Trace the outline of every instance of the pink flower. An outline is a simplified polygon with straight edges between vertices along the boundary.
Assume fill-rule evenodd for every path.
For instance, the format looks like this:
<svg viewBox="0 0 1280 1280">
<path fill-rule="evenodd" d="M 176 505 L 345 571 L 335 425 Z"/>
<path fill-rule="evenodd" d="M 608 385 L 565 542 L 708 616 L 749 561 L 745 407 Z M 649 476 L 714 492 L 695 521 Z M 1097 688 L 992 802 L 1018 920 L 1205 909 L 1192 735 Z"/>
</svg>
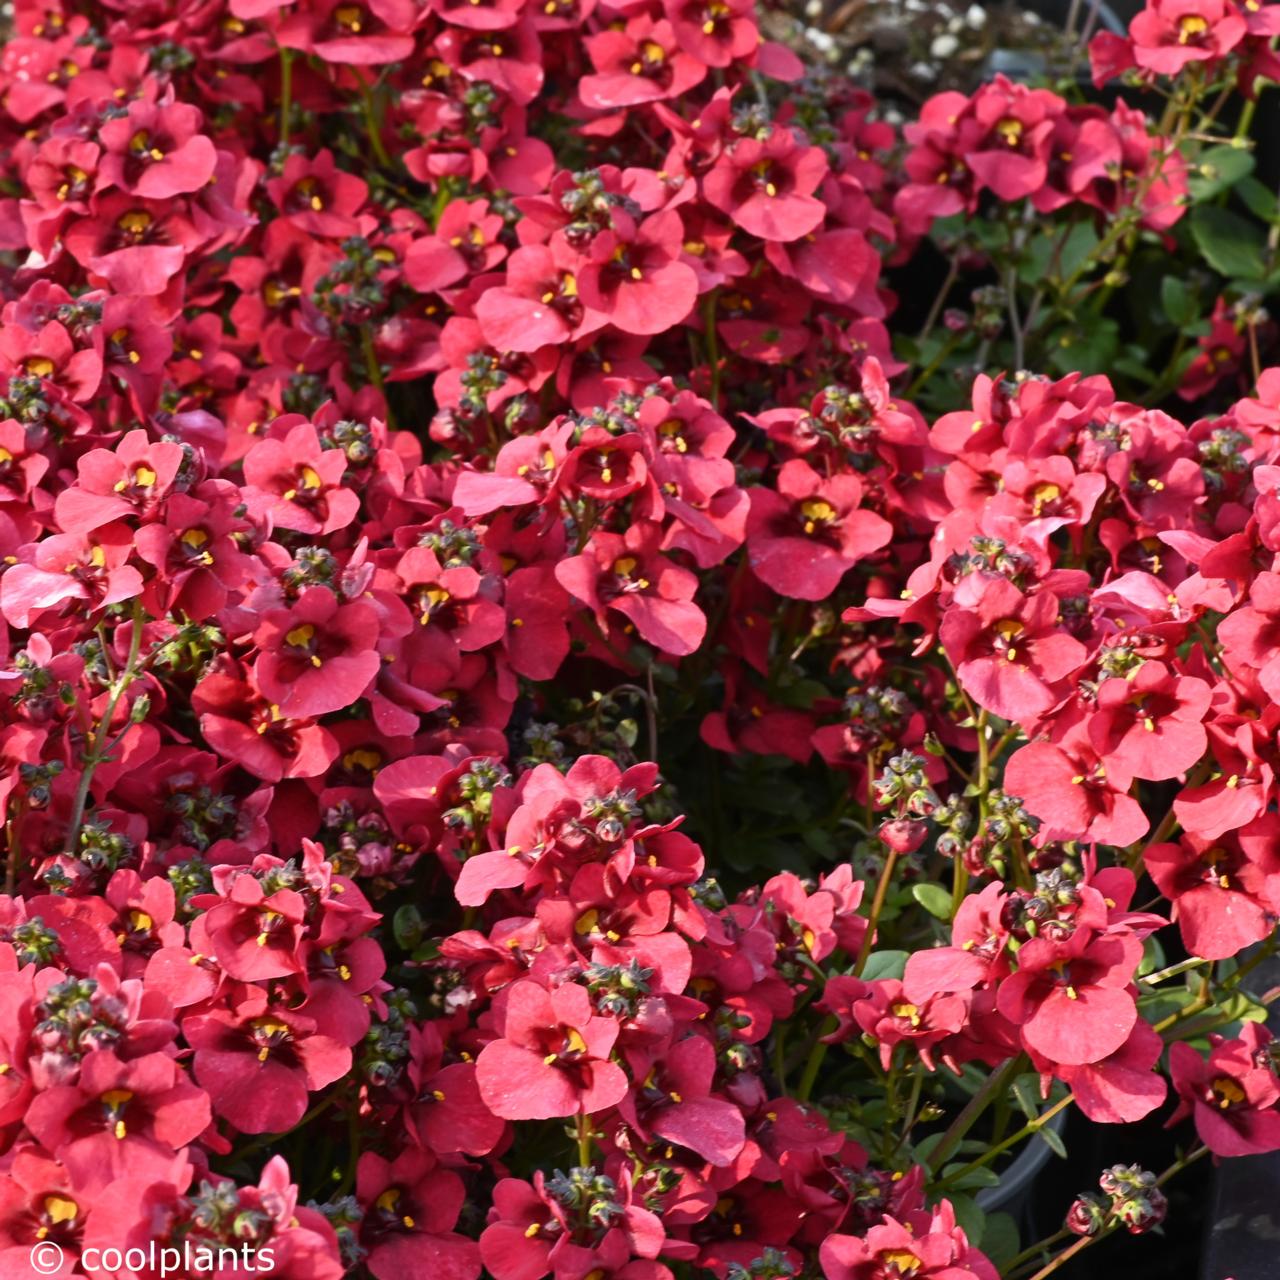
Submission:
<svg viewBox="0 0 1280 1280">
<path fill-rule="evenodd" d="M 628 1089 L 626 1074 L 609 1057 L 619 1030 L 615 1020 L 594 1015 L 586 989 L 572 982 L 549 990 L 537 982 L 526 980 L 515 983 L 506 993 L 503 1016 L 503 1037 L 488 1044 L 477 1059 L 477 1078 L 482 1098 L 495 1114 L 508 1119 L 539 1119 L 595 1113 L 617 1105 Z"/>
<path fill-rule="evenodd" d="M 751 512 L 748 521 L 748 551 L 753 571 L 766 584 L 785 597 L 820 601 L 829 597 L 852 566 L 889 543 L 893 528 L 879 514 L 861 509 L 863 487 L 855 475 L 838 475 L 826 481 L 803 460 L 794 459 L 781 466 L 775 489 L 757 488 L 750 490 Z"/>
<path fill-rule="evenodd" d="M 264 611 L 254 640 L 260 651 L 253 668 L 255 679 L 265 695 L 275 703 L 284 717 L 309 717 L 345 708 L 362 695 L 382 664 L 375 647 L 379 632 L 378 617 L 371 605 L 359 600 L 343 605 L 328 587 L 309 587 L 291 607 Z"/>
<path fill-rule="evenodd" d="M 1206 1060 L 1187 1042 L 1175 1042 L 1170 1049 L 1170 1073 L 1181 1104 L 1169 1123 L 1191 1114 L 1199 1137 L 1218 1156 L 1250 1155 L 1280 1149 L 1280 1087 L 1269 1049 L 1271 1036 L 1260 1024 L 1246 1021 L 1238 1038 L 1231 1039 L 1210 1035 L 1210 1053 Z"/>
</svg>

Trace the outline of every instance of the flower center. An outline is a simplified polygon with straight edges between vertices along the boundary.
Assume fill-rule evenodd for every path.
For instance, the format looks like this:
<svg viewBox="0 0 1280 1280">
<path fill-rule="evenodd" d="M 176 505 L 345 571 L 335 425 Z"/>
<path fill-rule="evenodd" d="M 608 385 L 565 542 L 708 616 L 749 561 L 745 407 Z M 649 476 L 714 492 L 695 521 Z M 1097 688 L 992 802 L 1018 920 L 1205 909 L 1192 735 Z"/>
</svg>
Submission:
<svg viewBox="0 0 1280 1280">
<path fill-rule="evenodd" d="M 920 1259 L 910 1252 L 903 1250 L 894 1250 L 880 1254 L 881 1266 L 880 1274 L 884 1280 L 897 1280 L 901 1277 L 913 1276 L 922 1266 Z"/>
<path fill-rule="evenodd" d="M 1211 1084 L 1211 1092 L 1218 1108 L 1225 1110 L 1237 1105 L 1245 1100 L 1245 1092 L 1238 1082 L 1232 1077 L 1217 1077 Z"/>
<path fill-rule="evenodd" d="M 263 1017 L 254 1020 L 251 1025 L 251 1038 L 259 1046 L 257 1057 L 260 1062 L 266 1061 L 272 1049 L 279 1048 L 289 1040 L 290 1036 L 289 1028 L 284 1024 L 269 1017 Z"/>
<path fill-rule="evenodd" d="M 1016 147 L 1022 139 L 1024 128 L 1022 121 L 1012 117 L 1005 117 L 996 124 L 996 131 L 1008 147 Z"/>
<path fill-rule="evenodd" d="M 801 513 L 804 518 L 803 529 L 806 534 L 814 534 L 820 526 L 829 526 L 837 520 L 837 512 L 831 504 L 821 499 L 807 499 L 801 505 Z"/>
<path fill-rule="evenodd" d="M 894 1017 L 908 1022 L 913 1027 L 920 1026 L 921 1018 L 917 1006 L 910 1003 L 899 1002 L 893 1005 L 891 1011 Z"/>
<path fill-rule="evenodd" d="M 1208 21 L 1203 17 L 1197 14 L 1185 14 L 1178 19 L 1178 42 L 1185 45 L 1197 37 L 1201 36 L 1209 27 Z"/>
<path fill-rule="evenodd" d="M 113 1132 L 116 1139 L 121 1141 L 126 1135 L 126 1127 L 123 1117 L 123 1112 L 134 1095 L 129 1090 L 117 1089 L 106 1092 L 99 1098 L 106 1112 L 108 1121 L 112 1123 Z"/>
<path fill-rule="evenodd" d="M 364 11 L 360 6 L 350 5 L 337 8 L 333 14 L 334 20 L 339 27 L 353 34 L 359 34 L 362 30 L 365 16 Z"/>
</svg>

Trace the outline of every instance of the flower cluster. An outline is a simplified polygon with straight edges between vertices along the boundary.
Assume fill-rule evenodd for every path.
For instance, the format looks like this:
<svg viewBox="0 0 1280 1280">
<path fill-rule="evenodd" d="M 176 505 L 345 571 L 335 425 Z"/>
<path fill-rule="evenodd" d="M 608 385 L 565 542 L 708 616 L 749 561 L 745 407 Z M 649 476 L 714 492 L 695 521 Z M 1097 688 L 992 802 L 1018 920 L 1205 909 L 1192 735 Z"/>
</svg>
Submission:
<svg viewBox="0 0 1280 1280">
<path fill-rule="evenodd" d="M 1133 105 L 1085 105 L 1005 79 L 935 97 L 899 132 L 867 91 L 811 69 L 740 0 L 179 0 L 168 5 L 19 0 L 0 62 L 0 798 L 6 873 L 0 901 L 0 1273 L 33 1276 L 32 1248 L 56 1244 L 65 1276 L 156 1280 L 144 1250 L 270 1250 L 280 1280 L 669 1280 L 709 1271 L 724 1280 L 997 1280 L 975 1192 L 1000 1154 L 968 1132 L 994 1089 L 1014 1088 L 1035 1134 L 1069 1102 L 1100 1123 L 1142 1120 L 1173 1093 L 1214 1155 L 1280 1148 L 1280 1062 L 1243 981 L 1280 919 L 1280 371 L 1259 369 L 1260 307 L 1220 297 L 1154 390 L 1195 400 L 1251 365 L 1256 392 L 1187 426 L 1098 373 L 1023 369 L 1081 287 L 1104 309 L 1144 239 L 1172 247 L 1204 175 L 1187 158 L 1214 122 L 1189 108 L 1172 136 Z M 1094 67 L 1168 78 L 1174 104 L 1270 74 L 1278 6 L 1155 2 L 1123 46 L 1099 36 Z M 1165 1206 L 1154 1176 L 1119 1165 L 1071 1209 L 1070 1229 L 1090 1238 L 1154 1226 Z M 915 343 L 897 332 L 909 275 L 942 246 L 954 259 Z M 1061 219 L 1035 271 L 1038 218 Z"/>
</svg>

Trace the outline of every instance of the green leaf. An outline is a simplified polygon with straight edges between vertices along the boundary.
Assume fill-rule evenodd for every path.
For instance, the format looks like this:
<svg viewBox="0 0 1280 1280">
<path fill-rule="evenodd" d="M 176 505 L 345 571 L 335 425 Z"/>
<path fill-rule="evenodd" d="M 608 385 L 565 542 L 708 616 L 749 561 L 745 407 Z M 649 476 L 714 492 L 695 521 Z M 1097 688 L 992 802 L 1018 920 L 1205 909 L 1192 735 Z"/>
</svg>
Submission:
<svg viewBox="0 0 1280 1280">
<path fill-rule="evenodd" d="M 1007 1213 L 997 1212 L 987 1214 L 981 1246 L 982 1250 L 998 1270 L 1003 1271 L 1020 1250 L 1020 1237 L 1015 1219 Z"/>
<path fill-rule="evenodd" d="M 412 951 L 420 944 L 425 930 L 425 924 L 417 907 L 412 904 L 404 904 L 397 909 L 393 917 L 393 931 L 396 942 L 404 951 Z"/>
<path fill-rule="evenodd" d="M 1255 159 L 1250 151 L 1228 145 L 1210 147 L 1200 155 L 1198 164 L 1188 170 L 1188 188 L 1193 202 L 1200 203 L 1210 199 L 1238 183 L 1252 173 L 1255 167 Z"/>
<path fill-rule="evenodd" d="M 807 847 L 822 856 L 827 858 L 834 857 L 837 851 L 835 843 L 831 833 L 821 828 L 813 827 L 806 827 L 801 834 L 801 838 Z"/>
<path fill-rule="evenodd" d="M 928 1165 L 931 1154 L 944 1135 L 941 1131 L 927 1135 L 913 1146 L 912 1154 L 914 1162 L 921 1165 Z"/>
<path fill-rule="evenodd" d="M 1052 227 L 1050 233 L 1037 235 L 1028 242 L 1019 264 L 1019 277 L 1025 284 L 1038 285 L 1051 275 L 1057 279 L 1070 278 L 1098 245 L 1098 237 L 1091 223 L 1081 222 L 1072 227 L 1064 236 L 1060 228 Z"/>
<path fill-rule="evenodd" d="M 1164 277 L 1161 283 L 1161 303 L 1166 317 L 1173 326 L 1180 328 L 1192 323 L 1198 318 L 1199 308 L 1195 293 L 1180 276 L 1169 275 Z"/>
<path fill-rule="evenodd" d="M 1039 1113 L 1039 1096 L 1036 1087 L 1037 1076 L 1031 1075 L 1025 1075 L 1017 1077 L 1012 1086 L 1015 1099 L 1020 1109 L 1029 1120 L 1034 1120 Z"/>
<path fill-rule="evenodd" d="M 1118 372 L 1146 386 L 1150 386 L 1157 382 L 1157 376 L 1148 366 L 1133 358 L 1125 356 L 1115 358 L 1112 362 L 1111 367 L 1113 371 Z M 1193 350 L 1192 355 L 1196 354 Z"/>
<path fill-rule="evenodd" d="M 1215 1010 L 1218 1015 L 1234 1021 L 1265 1021 L 1267 1016 L 1267 1008 L 1255 1000 L 1246 992 L 1239 990 L 1218 1001 Z"/>
<path fill-rule="evenodd" d="M 1037 1136 L 1061 1159 L 1067 1159 L 1067 1149 L 1059 1133 L 1048 1125 L 1046 1125 L 1037 1131 Z"/>
<path fill-rule="evenodd" d="M 1144 954 L 1137 970 L 1137 976 L 1144 976 L 1162 969 L 1166 966 L 1167 962 L 1163 947 L 1157 938 L 1153 935 L 1147 939 L 1144 945 Z"/>
<path fill-rule="evenodd" d="M 775 691 L 775 699 L 780 705 L 807 710 L 819 699 L 829 697 L 829 691 L 825 685 L 815 680 L 798 680 L 788 684 L 781 684 Z"/>
<path fill-rule="evenodd" d="M 1064 328 L 1058 332 L 1050 350 L 1050 361 L 1060 373 L 1077 371 L 1086 375 L 1106 371 L 1111 366 L 1119 339 L 1118 322 L 1109 318 L 1093 318 L 1085 328 Z"/>
<path fill-rule="evenodd" d="M 1256 178 L 1251 176 L 1245 178 L 1235 185 L 1234 193 L 1255 216 L 1268 223 L 1275 221 L 1280 213 L 1280 205 L 1274 192 Z"/>
<path fill-rule="evenodd" d="M 912 887 L 912 895 L 919 904 L 932 915 L 941 920 L 950 920 L 952 913 L 952 896 L 950 891 L 937 884 L 929 883 L 918 883 Z"/>
<path fill-rule="evenodd" d="M 1000 1182 L 1000 1176 L 989 1168 L 981 1166 L 973 1169 L 951 1184 L 956 1190 L 975 1190 L 997 1186 Z M 939 1175 L 943 1178 L 948 1178 L 965 1168 L 965 1162 L 955 1161 L 945 1166 Z"/>
<path fill-rule="evenodd" d="M 1231 279 L 1259 282 L 1266 274 L 1264 259 L 1265 237 L 1259 225 L 1219 206 L 1201 205 L 1192 210 L 1189 221 L 1192 237 L 1207 262 L 1221 274 Z"/>
<path fill-rule="evenodd" d="M 884 979 L 901 979 L 903 974 L 908 956 L 908 952 L 900 950 L 873 951 L 868 958 L 861 977 L 866 982 Z"/>
<path fill-rule="evenodd" d="M 974 1199 L 967 1195 L 959 1194 L 949 1194 L 948 1198 L 953 1206 L 957 1223 L 965 1233 L 971 1243 L 976 1247 L 981 1245 L 985 1227 L 985 1215 Z"/>
</svg>

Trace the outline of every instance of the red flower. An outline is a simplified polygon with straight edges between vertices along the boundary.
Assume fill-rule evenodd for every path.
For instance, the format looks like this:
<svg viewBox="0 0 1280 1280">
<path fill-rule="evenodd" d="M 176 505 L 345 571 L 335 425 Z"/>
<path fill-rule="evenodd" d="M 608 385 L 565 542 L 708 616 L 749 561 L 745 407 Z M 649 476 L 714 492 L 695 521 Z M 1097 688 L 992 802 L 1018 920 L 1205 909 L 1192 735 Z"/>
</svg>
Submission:
<svg viewBox="0 0 1280 1280">
<path fill-rule="evenodd" d="M 172 488 L 184 458 L 183 447 L 174 443 L 151 443 L 144 431 L 136 430 L 125 435 L 115 450 L 93 449 L 78 461 L 78 484 L 65 490 L 56 501 L 55 514 L 63 530 L 70 534 L 87 534 L 114 521 L 135 516 L 142 519 L 152 516 Z"/>
<path fill-rule="evenodd" d="M 693 308 L 698 292 L 698 276 L 681 258 L 682 234 L 680 215 L 672 209 L 653 214 L 637 222 L 620 210 L 614 212 L 610 228 L 593 238 L 586 261 L 577 275 L 577 286 L 583 305 L 603 316 L 621 332 L 645 336 L 660 333 L 684 320 Z"/>
<path fill-rule="evenodd" d="M 1148 0 L 1147 7 L 1135 16 L 1130 25 L 1130 37 L 1133 59 L 1139 67 L 1161 75 L 1176 75 L 1192 62 L 1214 62 L 1226 56 L 1247 35 L 1246 21 L 1228 0 Z"/>
<path fill-rule="evenodd" d="M 965 161 L 981 183 L 1003 201 L 1017 201 L 1033 195 L 1043 187 L 1048 177 L 1049 141 L 1054 129 L 1054 117 L 1065 108 L 1061 98 L 1046 90 L 1032 89 L 999 76 L 974 94 L 966 120 L 959 126 L 959 146 Z"/>
<path fill-rule="evenodd" d="M 291 12 L 277 24 L 275 38 L 281 47 L 313 54 L 326 62 L 364 67 L 374 67 L 403 60 L 411 56 L 414 46 L 411 31 L 418 17 L 415 8 L 408 0 L 368 0 L 368 4 L 350 4 L 343 0 L 321 0 L 304 11 Z"/>
<path fill-rule="evenodd" d="M 655 551 L 659 530 L 651 524 L 632 524 L 625 534 L 594 533 L 584 554 L 561 560 L 554 571 L 559 584 L 591 609 L 601 630 L 610 635 L 609 612 L 621 615 L 640 637 L 661 651 L 679 657 L 693 652 L 701 644 L 706 628 L 706 617 L 692 600 L 697 588 L 696 576 Z"/>
<path fill-rule="evenodd" d="M 42 1090 L 33 1101 L 23 1121 L 48 1151 L 54 1152 L 82 1190 L 99 1191 L 118 1178 L 142 1176 L 144 1170 L 164 1171 L 175 1153 L 199 1137 L 210 1121 L 209 1099 L 167 1054 L 152 1053 L 124 1062 L 108 1049 L 91 1052 L 81 1060 L 78 1083 L 57 1085 Z"/>
<path fill-rule="evenodd" d="M 670 22 L 640 12 L 619 28 L 611 28 L 587 37 L 583 42 L 597 74 L 584 76 L 579 82 L 579 93 L 583 103 L 590 108 L 608 110 L 679 97 L 696 87 L 707 75 L 707 64 L 687 51 Z"/>
<path fill-rule="evenodd" d="M 815 230 L 823 221 L 827 207 L 814 195 L 827 172 L 827 160 L 820 148 L 805 146 L 792 131 L 775 125 L 763 140 L 751 136 L 740 138 L 728 148 L 703 180 L 703 197 L 743 230 L 766 241 L 795 241 Z"/>
<path fill-rule="evenodd" d="M 503 1037 L 488 1044 L 477 1059 L 477 1078 L 482 1098 L 496 1115 L 509 1119 L 540 1119 L 595 1113 L 616 1105 L 627 1092 L 628 1082 L 621 1068 L 608 1059 L 619 1031 L 615 1020 L 594 1015 L 586 988 L 571 983 L 549 990 L 536 981 L 523 980 L 508 988 L 503 1005 Z"/>
<path fill-rule="evenodd" d="M 1237 1039 L 1210 1035 L 1211 1050 L 1206 1060 L 1187 1042 L 1175 1042 L 1170 1049 L 1170 1075 L 1181 1102 L 1170 1123 L 1191 1114 L 1199 1137 L 1217 1157 L 1256 1154 L 1280 1149 L 1280 1086 L 1270 1052 L 1271 1035 L 1259 1023 L 1245 1022 Z"/>
<path fill-rule="evenodd" d="M 416 1102 L 412 1110 L 412 1123 L 419 1140 L 429 1150 L 439 1155 L 460 1151 L 473 1155 L 485 1155 L 497 1146 L 507 1125 L 486 1106 L 479 1092 L 474 1061 L 460 1061 L 442 1066 L 443 1050 L 438 1032 L 432 1022 L 411 1030 L 411 1040 L 415 1045 L 413 1076 L 417 1089 Z"/>
<path fill-rule="evenodd" d="M 192 708 L 198 715 L 202 734 L 212 748 L 269 784 L 293 777 L 307 778 L 322 775 L 339 754 L 338 742 L 328 730 L 304 718 L 285 717 L 278 704 L 270 704 L 246 679 L 230 671 L 213 671 L 193 689 Z"/>
<path fill-rule="evenodd" d="M 357 1168 L 356 1194 L 364 1208 L 359 1241 L 368 1252 L 366 1264 L 376 1280 L 475 1280 L 481 1268 L 478 1244 L 453 1231 L 465 1200 L 465 1189 L 458 1174 L 433 1167 L 434 1161 L 425 1153 L 408 1148 L 392 1162 L 370 1151 L 361 1156 Z"/>
<path fill-rule="evenodd" d="M 603 325 L 605 318 L 584 308 L 575 273 L 582 259 L 557 238 L 548 245 L 529 245 L 516 250 L 506 264 L 506 285 L 485 290 L 476 303 L 476 316 L 486 341 L 499 351 L 532 352 L 543 346 L 564 344 Z"/>
<path fill-rule="evenodd" d="M 652 1135 L 697 1153 L 716 1167 L 728 1167 L 742 1151 L 746 1140 L 741 1109 L 724 1097 L 711 1095 L 716 1071 L 716 1050 L 710 1041 L 694 1033 L 674 1043 L 657 1062 L 647 1055 L 637 1055 L 631 1064 L 635 1077 L 643 1083 L 620 1103 L 620 1112 L 643 1139 Z"/>
<path fill-rule="evenodd" d="M 1134 1025 L 1127 1040 L 1115 1051 L 1097 1062 L 1073 1066 L 1046 1062 L 1044 1070 L 1063 1082 L 1073 1092 L 1076 1103 L 1089 1119 L 1098 1123 L 1131 1123 L 1143 1119 L 1164 1102 L 1168 1088 L 1157 1067 L 1164 1048 L 1162 1038 L 1145 1022 L 1140 1019 Z"/>
<path fill-rule="evenodd" d="M 1213 840 L 1187 833 L 1180 844 L 1158 844 L 1144 850 L 1143 863 L 1160 892 L 1173 903 L 1173 913 L 1189 953 L 1213 960 L 1228 958 L 1269 935 L 1280 912 L 1280 861 L 1274 850 L 1279 819 L 1269 814 L 1247 825 Z"/>
<path fill-rule="evenodd" d="M 1130 985 L 1143 949 L 1132 935 L 1094 936 L 1089 928 L 1079 927 L 1063 942 L 1044 935 L 1031 939 L 1019 949 L 1017 970 L 997 988 L 997 1009 L 1019 1027 L 1025 1046 L 1052 1063 L 1068 1065 L 1094 1064 L 1114 1053 L 1127 1040 L 1138 1018 L 1137 1009 Z"/>
<path fill-rule="evenodd" d="M 29 627 L 31 618 L 70 602 L 83 602 L 89 613 L 133 598 L 143 592 L 143 580 L 138 570 L 128 563 L 132 540 L 129 530 L 122 524 L 111 524 L 95 530 L 92 537 L 69 534 L 54 534 L 29 547 L 31 559 L 10 566 L 0 578 L 0 611 L 12 626 Z"/>
<path fill-rule="evenodd" d="M 104 149 L 99 168 L 99 190 L 111 184 L 141 198 L 164 200 L 179 194 L 198 192 L 213 178 L 217 157 L 213 142 L 201 133 L 201 111 L 188 103 L 134 100 L 121 115 L 108 118 L 98 132 Z"/>
<path fill-rule="evenodd" d="M 939 1280 L 998 1280 L 995 1268 L 983 1254 L 969 1245 L 966 1235 L 956 1224 L 951 1204 L 944 1200 L 929 1215 L 921 1214 L 919 1223 L 903 1223 L 887 1216 L 862 1237 L 837 1234 L 829 1236 L 820 1248 L 820 1260 L 825 1280 L 878 1280 L 895 1274 L 917 1280 L 935 1277 Z"/>
<path fill-rule="evenodd" d="M 757 488 L 750 490 L 751 511 L 748 523 L 748 553 L 754 574 L 780 594 L 795 599 L 822 600 L 833 594 L 845 574 L 856 563 L 889 543 L 893 529 L 881 515 L 860 509 L 864 490 L 856 475 L 844 474 L 825 479 L 806 462 L 795 458 L 780 467 L 775 489 Z"/>
<path fill-rule="evenodd" d="M 317 1031 L 314 1019 L 270 1005 L 265 994 L 255 987 L 231 1008 L 218 1008 L 187 1018 L 182 1025 L 183 1035 L 195 1051 L 193 1062 L 196 1081 L 208 1094 L 215 1112 L 243 1133 L 280 1133 L 293 1127 L 307 1110 L 309 1091 L 319 1090 L 345 1075 L 351 1069 L 351 1050 Z"/>
<path fill-rule="evenodd" d="M 1123 847 L 1143 837 L 1150 825 L 1139 804 L 1127 793 L 1132 778 L 1118 764 L 1099 756 L 1095 749 L 1077 734 L 1058 744 L 1034 741 L 1014 753 L 1005 769 L 1004 789 L 1022 799 L 1029 811 L 1045 823 L 1044 835 L 1051 839 L 1086 839 Z"/>
<path fill-rule="evenodd" d="M 257 443 L 244 458 L 245 497 L 252 510 L 268 516 L 277 527 L 314 535 L 345 528 L 354 519 L 361 503 L 358 494 L 342 484 L 348 461 L 342 449 L 322 449 L 315 427 L 302 421 L 281 437 L 274 436 Z"/>
<path fill-rule="evenodd" d="M 664 11 L 672 24 L 679 47 L 705 67 L 728 67 L 735 61 L 748 58 L 758 47 L 760 39 L 753 6 L 745 0 L 664 0 Z"/>
<path fill-rule="evenodd" d="M 343 605 L 329 588 L 317 586 L 306 589 L 291 607 L 264 611 L 253 641 L 261 650 L 252 670 L 257 684 L 285 718 L 310 717 L 346 708 L 363 694 L 382 665 L 375 647 L 379 633 L 379 618 L 373 607 L 361 599 Z"/>
<path fill-rule="evenodd" d="M 233 978 L 246 982 L 285 977 L 304 971 L 299 952 L 306 906 L 303 896 L 291 888 L 281 888 L 269 893 L 254 874 L 238 871 L 220 882 L 219 900 L 208 906 L 192 926 L 192 943 L 206 954 L 212 954 L 220 967 Z"/>
<path fill-rule="evenodd" d="M 267 180 L 266 189 L 276 206 L 292 224 L 301 230 L 318 236 L 339 237 L 355 235 L 361 229 L 357 215 L 368 197 L 368 186 L 361 179 L 338 168 L 331 152 L 324 148 L 313 159 L 294 152 L 286 158 L 280 176 Z"/>
<path fill-rule="evenodd" d="M 1084 665 L 1088 653 L 1082 643 L 1061 629 L 1058 598 L 1046 590 L 1025 596 L 1006 578 L 991 578 L 977 584 L 962 606 L 954 606 L 944 614 L 939 634 L 963 687 L 977 703 L 1004 719 L 1030 724 L 1064 699 L 1070 690 L 1066 680 Z"/>
<path fill-rule="evenodd" d="M 1102 759 L 1133 777 L 1155 780 L 1174 778 L 1190 769 L 1204 753 L 1208 738 L 1201 722 L 1209 709 L 1211 692 L 1205 680 L 1176 675 L 1161 662 L 1147 661 L 1128 677 L 1103 680 L 1097 691 L 1097 712 L 1089 721 L 1089 737 Z"/>
</svg>

